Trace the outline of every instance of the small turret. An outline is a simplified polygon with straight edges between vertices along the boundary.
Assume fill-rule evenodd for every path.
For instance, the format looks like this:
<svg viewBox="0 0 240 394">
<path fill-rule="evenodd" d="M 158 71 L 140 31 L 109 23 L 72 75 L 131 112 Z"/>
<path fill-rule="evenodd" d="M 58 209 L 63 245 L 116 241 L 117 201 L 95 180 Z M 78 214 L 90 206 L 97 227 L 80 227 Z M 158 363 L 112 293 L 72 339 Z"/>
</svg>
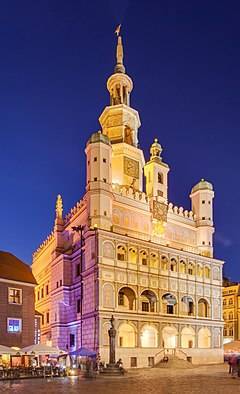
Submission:
<svg viewBox="0 0 240 394">
<path fill-rule="evenodd" d="M 197 236 L 197 243 L 200 253 L 212 257 L 213 253 L 213 235 L 214 231 L 213 222 L 213 200 L 214 196 L 213 185 L 209 182 L 203 179 L 192 188 L 190 196 L 192 205 L 192 210 L 195 216 L 196 224 L 198 229 Z"/>
<path fill-rule="evenodd" d="M 150 160 L 146 164 L 144 168 L 144 172 L 146 179 L 146 192 L 149 197 L 158 197 L 159 201 L 167 203 L 168 197 L 168 178 L 169 166 L 162 161 L 161 152 L 162 154 L 162 148 L 159 143 L 157 138 L 155 138 L 153 143 L 150 148 Z"/>
<path fill-rule="evenodd" d="M 111 225 L 112 211 L 112 169 L 111 165 L 112 159 L 112 147 L 108 137 L 99 132 L 93 134 L 88 141 L 85 151 L 86 155 L 87 167 L 86 175 L 87 175 L 86 189 L 89 202 L 88 207 L 89 211 L 88 214 L 90 227 L 97 225 L 98 228 L 110 229 Z"/>
</svg>

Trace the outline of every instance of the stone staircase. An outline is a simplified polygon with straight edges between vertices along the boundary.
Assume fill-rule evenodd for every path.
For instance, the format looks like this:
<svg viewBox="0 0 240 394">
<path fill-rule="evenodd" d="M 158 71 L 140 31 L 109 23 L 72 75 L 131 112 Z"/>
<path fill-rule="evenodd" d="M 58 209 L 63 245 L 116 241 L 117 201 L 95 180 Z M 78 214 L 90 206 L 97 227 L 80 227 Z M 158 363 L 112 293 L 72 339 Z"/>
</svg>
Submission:
<svg viewBox="0 0 240 394">
<path fill-rule="evenodd" d="M 193 364 L 191 362 L 178 357 L 175 355 L 170 355 L 172 354 L 164 356 L 168 358 L 168 361 L 164 361 L 164 359 L 161 359 L 158 363 L 154 365 L 154 368 L 163 368 L 168 369 L 166 368 L 177 369 L 189 369 L 194 368 Z"/>
</svg>

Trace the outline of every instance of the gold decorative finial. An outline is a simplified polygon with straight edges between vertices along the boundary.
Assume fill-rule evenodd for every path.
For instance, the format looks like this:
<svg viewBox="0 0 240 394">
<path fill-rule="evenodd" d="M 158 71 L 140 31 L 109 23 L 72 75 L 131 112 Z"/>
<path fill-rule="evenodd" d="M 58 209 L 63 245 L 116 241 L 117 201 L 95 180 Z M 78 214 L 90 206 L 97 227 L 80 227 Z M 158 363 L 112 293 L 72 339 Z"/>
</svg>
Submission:
<svg viewBox="0 0 240 394">
<path fill-rule="evenodd" d="M 115 32 L 117 35 L 117 42 L 116 57 L 117 63 L 114 70 L 116 74 L 117 73 L 125 73 L 125 68 L 123 64 L 123 59 L 124 55 L 123 50 L 122 38 L 120 35 L 121 24 L 116 28 Z"/>
<path fill-rule="evenodd" d="M 62 219 L 63 217 L 63 203 L 61 195 L 60 194 L 57 196 L 56 207 L 56 218 Z"/>
</svg>

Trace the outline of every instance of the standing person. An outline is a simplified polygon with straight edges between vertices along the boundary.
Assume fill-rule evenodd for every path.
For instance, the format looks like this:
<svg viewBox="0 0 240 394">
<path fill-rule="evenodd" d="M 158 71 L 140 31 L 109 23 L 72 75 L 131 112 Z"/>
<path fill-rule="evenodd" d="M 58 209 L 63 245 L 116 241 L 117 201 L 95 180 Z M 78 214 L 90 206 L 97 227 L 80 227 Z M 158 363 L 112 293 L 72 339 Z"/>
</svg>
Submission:
<svg viewBox="0 0 240 394">
<path fill-rule="evenodd" d="M 240 355 L 238 355 L 237 360 L 237 374 L 239 378 L 240 376 Z"/>
<path fill-rule="evenodd" d="M 234 374 L 237 373 L 237 361 L 238 357 L 234 354 L 233 355 L 230 359 L 231 365 L 232 370 L 231 368 L 231 374 L 233 378 L 234 376 Z"/>
</svg>

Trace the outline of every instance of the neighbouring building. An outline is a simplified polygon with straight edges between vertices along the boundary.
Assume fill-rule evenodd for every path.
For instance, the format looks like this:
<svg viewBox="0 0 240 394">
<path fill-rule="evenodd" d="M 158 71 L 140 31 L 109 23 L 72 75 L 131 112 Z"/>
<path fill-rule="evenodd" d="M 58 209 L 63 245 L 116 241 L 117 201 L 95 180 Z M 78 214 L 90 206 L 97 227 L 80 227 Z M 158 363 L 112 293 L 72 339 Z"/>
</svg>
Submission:
<svg viewBox="0 0 240 394">
<path fill-rule="evenodd" d="M 5 346 L 21 348 L 30 345 L 34 343 L 36 325 L 35 320 L 34 289 L 37 283 L 32 273 L 30 266 L 24 263 L 13 255 L 7 252 L 0 251 L 0 344 Z"/>
<path fill-rule="evenodd" d="M 86 143 L 86 191 L 83 198 L 63 217 L 63 204 L 61 196 L 57 196 L 55 224 L 52 232 L 34 253 L 32 268 L 38 283 L 36 290 L 36 307 L 42 314 L 41 341 L 68 350 L 73 350 L 82 346 L 99 351 L 102 359 L 108 362 L 108 339 L 109 319 L 113 314 L 116 320 L 117 338 L 116 356 L 122 358 L 125 366 L 149 366 L 158 362 L 166 350 L 173 351 L 180 357 L 190 357 L 194 363 L 222 362 L 223 358 L 222 277 L 223 261 L 213 258 L 213 203 L 214 193 L 212 184 L 203 179 L 193 187 L 190 194 L 191 210 L 176 206 L 168 201 L 168 179 L 169 167 L 162 159 L 162 148 L 157 139 L 152 143 L 146 163 L 143 151 L 139 146 L 138 132 L 141 124 L 138 112 L 130 105 L 130 97 L 133 86 L 132 79 L 125 73 L 122 40 L 119 35 L 116 54 L 117 62 L 113 73 L 106 82 L 110 97 L 110 103 L 100 115 L 101 130 L 91 135 Z"/>
<path fill-rule="evenodd" d="M 224 337 L 224 344 L 231 341 L 240 339 L 240 283 L 228 283 L 223 289 L 223 309 L 224 329 L 223 333 Z"/>
</svg>

